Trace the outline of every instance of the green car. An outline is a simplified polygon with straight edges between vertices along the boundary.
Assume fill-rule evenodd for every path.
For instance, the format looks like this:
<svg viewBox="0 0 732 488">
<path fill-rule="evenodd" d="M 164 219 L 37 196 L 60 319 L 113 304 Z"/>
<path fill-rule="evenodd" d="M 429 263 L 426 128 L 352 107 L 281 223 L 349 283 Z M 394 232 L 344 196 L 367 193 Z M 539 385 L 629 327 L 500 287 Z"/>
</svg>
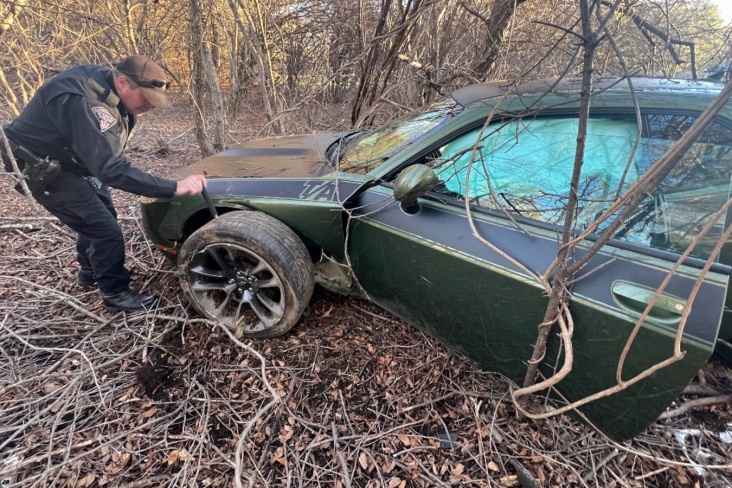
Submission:
<svg viewBox="0 0 732 488">
<path fill-rule="evenodd" d="M 192 164 L 179 175 L 207 173 L 211 198 L 220 217 L 214 219 L 203 198 L 142 199 L 143 219 L 149 238 L 177 264 L 183 290 L 197 311 L 247 337 L 276 337 L 294 327 L 308 303 L 315 283 L 335 292 L 363 297 L 413 324 L 485 367 L 522 383 L 549 300 L 538 280 L 557 258 L 572 174 L 578 127 L 579 84 L 575 80 L 530 82 L 516 87 L 493 82 L 469 86 L 378 129 L 255 140 Z M 681 347 L 685 357 L 624 390 L 580 407 L 579 412 L 615 440 L 631 438 L 652 423 L 678 395 L 712 354 L 717 338 L 732 339 L 732 318 L 724 313 L 732 253 L 729 244 L 714 252 L 730 215 L 719 217 L 729 197 L 732 162 L 732 107 L 727 106 L 681 161 L 577 274 L 570 287 L 574 358 L 573 369 L 550 393 L 557 402 L 573 402 L 615 385 L 617 364 L 631 332 L 660 287 L 660 293 L 627 353 L 621 378 L 625 381 L 672 355 L 677 328 L 687 314 Z M 592 230 L 573 251 L 573 259 L 580 259 L 623 208 L 607 212 L 611 218 L 597 221 L 674 144 L 720 91 L 720 84 L 634 78 L 632 94 L 627 81 L 598 80 L 594 87 L 583 168 L 579 180 L 574 233 Z M 556 334 L 551 335 L 540 373 L 549 377 L 561 367 L 564 351 Z M 681 259 L 691 242 L 693 250 Z"/>
</svg>

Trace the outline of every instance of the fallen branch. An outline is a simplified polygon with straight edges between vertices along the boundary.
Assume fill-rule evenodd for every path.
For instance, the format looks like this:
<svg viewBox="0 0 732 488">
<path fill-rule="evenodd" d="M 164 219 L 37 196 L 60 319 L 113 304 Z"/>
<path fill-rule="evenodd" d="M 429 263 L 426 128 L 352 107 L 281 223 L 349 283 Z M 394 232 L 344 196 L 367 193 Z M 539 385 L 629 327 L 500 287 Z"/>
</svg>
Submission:
<svg viewBox="0 0 732 488">
<path fill-rule="evenodd" d="M 675 409 L 666 411 L 659 416 L 660 421 L 680 416 L 684 414 L 691 409 L 703 406 L 707 406 L 732 402 L 732 395 L 722 395 L 718 396 L 694 399 L 685 401 L 681 406 Z"/>
</svg>

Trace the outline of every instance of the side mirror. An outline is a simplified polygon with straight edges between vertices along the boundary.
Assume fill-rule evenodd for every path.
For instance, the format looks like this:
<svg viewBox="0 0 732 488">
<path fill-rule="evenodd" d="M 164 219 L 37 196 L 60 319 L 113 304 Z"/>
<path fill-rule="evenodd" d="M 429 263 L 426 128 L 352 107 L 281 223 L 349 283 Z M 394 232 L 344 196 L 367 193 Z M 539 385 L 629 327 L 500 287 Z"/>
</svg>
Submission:
<svg viewBox="0 0 732 488">
<path fill-rule="evenodd" d="M 406 168 L 400 172 L 394 183 L 394 198 L 401 203 L 402 208 L 407 208 L 412 206 L 418 198 L 422 196 L 439 183 L 439 179 L 433 170 L 429 167 L 423 164 L 416 164 Z"/>
</svg>

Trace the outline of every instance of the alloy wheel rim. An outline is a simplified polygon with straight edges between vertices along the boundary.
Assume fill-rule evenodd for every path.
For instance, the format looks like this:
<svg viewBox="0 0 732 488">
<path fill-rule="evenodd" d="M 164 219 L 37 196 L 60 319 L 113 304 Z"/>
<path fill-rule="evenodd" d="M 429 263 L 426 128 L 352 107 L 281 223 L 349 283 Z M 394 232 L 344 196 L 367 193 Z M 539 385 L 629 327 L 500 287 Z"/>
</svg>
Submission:
<svg viewBox="0 0 732 488">
<path fill-rule="evenodd" d="M 286 306 L 284 286 L 275 270 L 258 254 L 241 246 L 225 243 L 215 243 L 207 246 L 194 254 L 188 266 L 188 282 L 193 298 L 208 317 L 218 321 L 237 332 L 252 333 L 264 331 L 276 325 L 284 315 Z"/>
</svg>

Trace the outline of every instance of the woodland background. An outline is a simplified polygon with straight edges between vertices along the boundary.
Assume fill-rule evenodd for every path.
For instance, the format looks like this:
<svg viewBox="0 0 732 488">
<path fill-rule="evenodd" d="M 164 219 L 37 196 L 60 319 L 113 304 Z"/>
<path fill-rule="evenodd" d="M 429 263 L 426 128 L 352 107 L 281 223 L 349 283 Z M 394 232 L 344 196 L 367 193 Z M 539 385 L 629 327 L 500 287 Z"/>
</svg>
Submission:
<svg viewBox="0 0 732 488">
<path fill-rule="evenodd" d="M 570 32 L 579 26 L 579 0 L 349 0 L 309 0 L 298 2 L 279 0 L 111 0 L 101 1 L 67 0 L 2 0 L 0 15 L 0 83 L 3 102 L 0 111 L 6 118 L 18 113 L 38 86 L 51 75 L 76 63 L 95 63 L 111 65 L 129 53 L 143 53 L 166 68 L 178 91 L 187 95 L 196 108 L 196 129 L 204 154 L 237 141 L 227 138 L 226 125 L 238 119 L 245 109 L 263 111 L 268 123 L 259 132 L 289 133 L 304 115 L 316 120 L 323 106 L 341 105 L 349 126 L 370 124 L 432 100 L 475 81 L 531 79 L 581 74 L 578 38 Z M 598 13 L 614 12 L 596 52 L 594 76 L 636 75 L 702 77 L 730 61 L 730 29 L 723 26 L 716 6 L 708 0 L 598 0 Z"/>
<path fill-rule="evenodd" d="M 732 486 L 729 395 L 732 376 L 728 368 L 712 362 L 666 415 L 635 440 L 618 445 L 567 416 L 536 422 L 516 419 L 506 380 L 477 367 L 373 306 L 318 291 L 306 317 L 289 336 L 275 340 L 240 343 L 216 326 L 197 318 L 180 300 L 178 283 L 160 256 L 152 252 L 140 229 L 139 205 L 133 196 L 115 193 L 137 287 L 161 294 L 162 308 L 153 316 L 106 315 L 97 294 L 75 288 L 74 238 L 69 231 L 13 191 L 9 175 L 0 182 L 0 478 L 4 486 L 711 486 Z M 412 1 L 106 0 L 0 0 L 0 123 L 11 121 L 45 79 L 77 63 L 111 64 L 131 53 L 143 53 L 163 65 L 174 81 L 174 109 L 145 114 L 130 149 L 131 160 L 143 168 L 165 176 L 205 155 L 253 137 L 375 125 L 475 81 L 581 75 L 582 45 L 574 33 L 580 21 L 581 0 L 416 0 Z M 732 28 L 723 25 L 713 4 L 704 0 L 644 0 L 595 3 L 597 14 L 613 13 L 597 44 L 593 76 L 638 75 L 701 78 L 732 61 Z"/>
</svg>

